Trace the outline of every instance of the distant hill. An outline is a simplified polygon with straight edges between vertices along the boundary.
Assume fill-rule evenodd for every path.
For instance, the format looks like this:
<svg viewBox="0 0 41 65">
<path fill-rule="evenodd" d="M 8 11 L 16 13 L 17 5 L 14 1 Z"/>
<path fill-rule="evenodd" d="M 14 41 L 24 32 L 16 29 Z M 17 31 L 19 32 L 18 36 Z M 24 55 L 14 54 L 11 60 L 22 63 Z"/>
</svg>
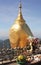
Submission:
<svg viewBox="0 0 41 65">
<path fill-rule="evenodd" d="M 10 43 L 9 39 L 5 39 L 7 40 L 4 40 L 4 45 L 6 48 L 10 48 L 11 46 L 10 47 Z"/>
<path fill-rule="evenodd" d="M 0 48 L 3 48 L 3 40 L 0 40 Z"/>
<path fill-rule="evenodd" d="M 5 39 L 7 40 L 2 41 L 4 40 L 0 40 L 0 49 L 4 48 L 3 47 L 7 48 L 11 48 L 9 39 Z"/>
</svg>

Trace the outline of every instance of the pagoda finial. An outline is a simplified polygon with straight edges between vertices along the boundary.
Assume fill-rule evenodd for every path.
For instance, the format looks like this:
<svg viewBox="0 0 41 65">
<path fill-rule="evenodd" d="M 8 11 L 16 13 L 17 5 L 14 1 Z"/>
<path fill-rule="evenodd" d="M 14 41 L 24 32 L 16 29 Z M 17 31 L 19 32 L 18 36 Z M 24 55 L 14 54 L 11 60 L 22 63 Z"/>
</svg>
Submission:
<svg viewBox="0 0 41 65">
<path fill-rule="evenodd" d="M 22 4 L 21 5 L 21 0 L 20 1 L 19 8 L 19 12 L 21 12 Z"/>
</svg>

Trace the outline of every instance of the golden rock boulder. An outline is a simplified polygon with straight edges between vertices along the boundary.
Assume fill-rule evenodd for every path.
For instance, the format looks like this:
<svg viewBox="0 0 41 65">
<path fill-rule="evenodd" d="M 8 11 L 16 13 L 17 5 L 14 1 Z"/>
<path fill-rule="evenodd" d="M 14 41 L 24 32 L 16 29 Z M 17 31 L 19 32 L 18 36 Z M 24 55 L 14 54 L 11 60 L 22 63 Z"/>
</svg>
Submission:
<svg viewBox="0 0 41 65">
<path fill-rule="evenodd" d="M 10 29 L 9 36 L 10 43 L 12 48 L 20 47 L 21 48 L 25 47 L 27 44 L 27 37 L 32 36 L 33 36 L 33 35 L 30 29 L 27 24 L 26 24 L 24 19 L 23 18 L 21 10 L 21 5 L 20 3 L 19 9 L 19 13 L 17 19 L 16 18 L 15 22 Z"/>
</svg>

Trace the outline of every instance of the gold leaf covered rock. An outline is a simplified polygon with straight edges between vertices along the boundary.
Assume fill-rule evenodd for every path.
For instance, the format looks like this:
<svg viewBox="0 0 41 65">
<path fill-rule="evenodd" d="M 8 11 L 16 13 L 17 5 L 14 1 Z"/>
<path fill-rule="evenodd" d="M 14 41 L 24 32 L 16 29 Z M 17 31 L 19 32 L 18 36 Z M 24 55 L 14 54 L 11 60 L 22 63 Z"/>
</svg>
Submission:
<svg viewBox="0 0 41 65">
<path fill-rule="evenodd" d="M 26 41 L 27 43 L 27 37 L 32 36 L 33 36 L 33 35 L 30 29 L 23 18 L 21 10 L 22 6 L 21 8 L 21 2 L 19 8 L 19 13 L 17 19 L 16 18 L 15 22 L 10 29 L 9 37 L 11 46 L 13 48 L 18 47 L 22 48 L 26 46 L 27 45 Z"/>
</svg>

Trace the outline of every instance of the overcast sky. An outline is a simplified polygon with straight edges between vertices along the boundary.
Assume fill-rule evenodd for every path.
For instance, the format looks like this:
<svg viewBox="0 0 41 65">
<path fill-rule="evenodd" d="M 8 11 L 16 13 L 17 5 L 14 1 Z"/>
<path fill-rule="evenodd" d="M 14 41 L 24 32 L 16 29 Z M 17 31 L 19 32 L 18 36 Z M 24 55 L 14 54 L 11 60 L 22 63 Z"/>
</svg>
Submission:
<svg viewBox="0 0 41 65">
<path fill-rule="evenodd" d="M 26 22 L 29 26 L 31 30 L 34 35 L 34 36 L 41 37 L 41 0 L 22 0 L 22 13 L 24 18 Z M 0 39 L 7 38 L 9 35 L 9 30 L 12 25 L 17 17 L 18 13 L 19 0 L 0 0 Z"/>
</svg>

